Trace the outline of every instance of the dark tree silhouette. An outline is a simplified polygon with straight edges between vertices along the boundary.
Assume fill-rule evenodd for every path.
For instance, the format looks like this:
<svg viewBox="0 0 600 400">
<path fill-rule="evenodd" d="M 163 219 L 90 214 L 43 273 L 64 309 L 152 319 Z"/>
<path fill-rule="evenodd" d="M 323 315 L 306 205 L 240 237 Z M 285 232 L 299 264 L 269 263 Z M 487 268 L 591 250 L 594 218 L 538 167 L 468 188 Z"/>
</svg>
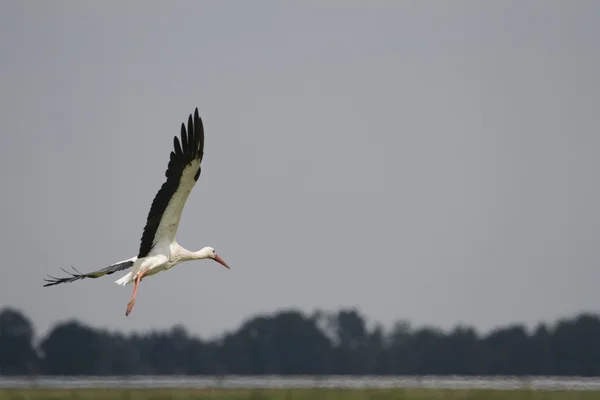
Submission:
<svg viewBox="0 0 600 400">
<path fill-rule="evenodd" d="M 600 317 L 589 313 L 558 321 L 553 327 L 541 323 L 530 333 L 522 325 L 512 325 L 496 329 L 486 335 L 480 335 L 472 328 L 458 325 L 447 333 L 432 326 L 413 329 L 407 321 L 400 321 L 387 333 L 379 324 L 369 329 L 365 317 L 355 309 L 341 310 L 336 313 L 317 311 L 308 316 L 296 310 L 284 310 L 268 315 L 261 315 L 248 319 L 236 330 L 209 341 L 192 336 L 180 325 L 169 330 L 127 335 L 92 328 L 73 321 L 59 323 L 41 341 L 37 349 L 32 325 L 26 317 L 18 311 L 8 308 L 0 312 L 0 373 L 4 375 L 44 374 L 77 375 L 187 374 L 194 375 L 247 374 L 317 375 L 334 374 L 359 375 L 367 374 L 404 375 L 563 375 L 600 376 Z"/>
<path fill-rule="evenodd" d="M 101 333 L 91 328 L 74 321 L 70 321 L 57 325 L 41 343 L 41 350 L 44 356 L 44 371 L 50 374 L 75 375 L 107 375 L 111 372 L 108 368 L 109 363 L 107 359 L 110 353 L 105 346 L 112 344 L 103 338 Z"/>
<path fill-rule="evenodd" d="M 20 312 L 10 308 L 6 308 L 0 312 L 0 374 L 5 375 L 24 375 L 38 372 L 39 363 L 39 359 L 33 345 L 34 336 L 34 332 L 31 322 Z"/>
</svg>

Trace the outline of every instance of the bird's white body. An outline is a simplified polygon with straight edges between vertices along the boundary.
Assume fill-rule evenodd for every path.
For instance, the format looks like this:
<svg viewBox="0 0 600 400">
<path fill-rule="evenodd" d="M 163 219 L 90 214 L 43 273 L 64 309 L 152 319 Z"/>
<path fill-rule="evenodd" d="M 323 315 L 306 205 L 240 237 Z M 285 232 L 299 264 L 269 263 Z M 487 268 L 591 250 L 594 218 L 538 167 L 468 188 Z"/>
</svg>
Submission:
<svg viewBox="0 0 600 400">
<path fill-rule="evenodd" d="M 146 222 L 140 243 L 138 255 L 111 265 L 103 269 L 85 274 L 81 274 L 75 270 L 76 274 L 70 273 L 71 277 L 46 279 L 45 287 L 86 278 L 96 278 L 130 268 L 132 270 L 114 282 L 120 285 L 135 283 L 132 299 L 128 306 L 126 316 L 130 313 L 134 303 L 139 283 L 144 278 L 169 269 L 178 264 L 185 261 L 205 259 L 213 259 L 227 268 L 230 268 L 216 253 L 212 247 L 205 247 L 195 252 L 189 251 L 178 244 L 175 238 L 184 206 L 201 172 L 201 167 L 204 151 L 204 128 L 196 107 L 193 120 L 191 113 L 188 119 L 187 133 L 185 124 L 181 124 L 181 142 L 177 136 L 174 137 L 174 149 L 170 154 L 170 160 L 165 174 L 167 178 L 154 198 Z"/>
<path fill-rule="evenodd" d="M 159 250 L 153 254 L 154 250 L 146 257 L 142 259 L 135 257 L 128 259 L 134 261 L 133 270 L 123 276 L 114 282 L 120 285 L 126 285 L 135 282 L 136 278 L 140 273 L 145 271 L 143 277 L 145 278 L 167 270 L 182 262 L 187 261 L 214 257 L 216 251 L 211 247 L 206 247 L 197 252 L 191 252 L 185 249 L 175 241 L 168 246 L 168 250 L 163 252 L 158 252 Z"/>
</svg>

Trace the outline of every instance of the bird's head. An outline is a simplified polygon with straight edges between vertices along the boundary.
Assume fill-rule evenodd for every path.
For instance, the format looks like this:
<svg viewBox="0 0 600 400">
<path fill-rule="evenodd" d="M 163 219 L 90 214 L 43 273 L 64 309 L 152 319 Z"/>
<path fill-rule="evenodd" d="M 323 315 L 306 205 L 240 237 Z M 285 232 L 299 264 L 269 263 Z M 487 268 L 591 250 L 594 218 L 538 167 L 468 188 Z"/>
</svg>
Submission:
<svg viewBox="0 0 600 400">
<path fill-rule="evenodd" d="M 225 267 L 229 269 L 231 269 L 230 268 L 224 260 L 218 256 L 214 248 L 207 246 L 200 250 L 201 258 L 208 258 L 212 259 L 216 261 Z"/>
</svg>

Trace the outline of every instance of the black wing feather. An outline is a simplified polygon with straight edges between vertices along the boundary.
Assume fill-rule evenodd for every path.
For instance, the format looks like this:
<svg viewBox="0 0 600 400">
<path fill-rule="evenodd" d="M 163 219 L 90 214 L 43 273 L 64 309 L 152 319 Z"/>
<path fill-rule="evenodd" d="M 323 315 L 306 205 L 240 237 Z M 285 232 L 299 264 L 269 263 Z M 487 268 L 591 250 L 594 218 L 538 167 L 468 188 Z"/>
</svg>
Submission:
<svg viewBox="0 0 600 400">
<path fill-rule="evenodd" d="M 196 152 L 198 147 L 198 135 L 195 135 L 194 129 L 194 125 L 192 121 L 192 115 L 190 114 L 188 118 L 188 144 L 189 144 L 188 148 L 189 154 L 187 155 L 193 158 L 197 157 L 196 156 Z"/>
<path fill-rule="evenodd" d="M 65 278 L 58 278 L 49 276 L 50 279 L 43 279 L 47 282 L 44 287 L 55 285 L 62 283 L 67 283 L 75 281 L 86 278 L 97 278 L 130 268 L 134 263 L 134 261 L 125 261 L 120 263 L 114 264 L 106 268 L 96 271 L 85 274 L 82 274 L 73 267 L 74 273 L 69 272 L 63 269 L 63 271 L 72 276 Z"/>
<path fill-rule="evenodd" d="M 184 155 L 187 155 L 188 142 L 186 134 L 186 131 L 184 123 L 182 123 L 181 128 L 181 139 L 182 147 L 184 151 Z"/>
<path fill-rule="evenodd" d="M 183 152 L 177 136 L 174 136 L 174 144 L 175 154 L 179 156 L 183 156 Z"/>
<path fill-rule="evenodd" d="M 161 218 L 168 205 L 171 198 L 178 189 L 182 173 L 186 166 L 196 159 L 202 160 L 203 156 L 204 138 L 204 131 L 202 121 L 196 108 L 194 114 L 193 121 L 191 113 L 188 119 L 188 127 L 187 131 L 184 123 L 181 124 L 181 144 L 177 136 L 174 137 L 174 150 L 170 154 L 170 160 L 165 175 L 167 179 L 163 184 L 153 200 L 142 235 L 138 256 L 138 258 L 143 258 L 152 250 L 154 237 L 159 226 Z M 199 168 L 194 178 L 196 182 L 200 174 L 201 168 Z"/>
</svg>

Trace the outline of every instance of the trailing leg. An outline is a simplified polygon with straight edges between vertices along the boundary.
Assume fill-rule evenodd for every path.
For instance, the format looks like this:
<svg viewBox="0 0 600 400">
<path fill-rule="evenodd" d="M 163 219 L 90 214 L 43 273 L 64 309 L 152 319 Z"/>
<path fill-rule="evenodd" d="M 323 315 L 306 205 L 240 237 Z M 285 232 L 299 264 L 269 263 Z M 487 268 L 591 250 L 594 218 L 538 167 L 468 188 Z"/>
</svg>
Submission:
<svg viewBox="0 0 600 400">
<path fill-rule="evenodd" d="M 131 312 L 135 303 L 135 301 L 139 284 L 144 274 L 142 271 L 136 278 L 132 297 L 131 301 L 128 303 L 126 313 L 125 315 L 128 316 Z"/>
</svg>

